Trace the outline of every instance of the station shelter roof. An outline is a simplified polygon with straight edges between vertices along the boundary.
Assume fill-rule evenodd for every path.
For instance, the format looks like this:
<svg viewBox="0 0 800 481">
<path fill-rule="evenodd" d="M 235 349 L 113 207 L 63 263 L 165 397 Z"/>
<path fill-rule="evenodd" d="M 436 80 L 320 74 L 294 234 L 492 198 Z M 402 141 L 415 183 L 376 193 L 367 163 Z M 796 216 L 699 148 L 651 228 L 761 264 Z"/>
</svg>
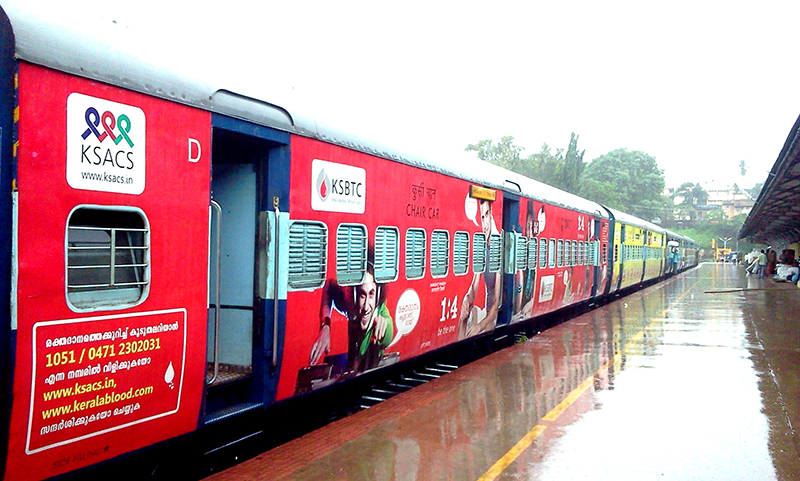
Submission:
<svg viewBox="0 0 800 481">
<path fill-rule="evenodd" d="M 746 239 L 752 242 L 769 244 L 797 242 L 800 238 L 800 117 L 798 117 L 777 159 L 768 176 L 756 202 L 739 232 L 738 239 Z"/>
</svg>

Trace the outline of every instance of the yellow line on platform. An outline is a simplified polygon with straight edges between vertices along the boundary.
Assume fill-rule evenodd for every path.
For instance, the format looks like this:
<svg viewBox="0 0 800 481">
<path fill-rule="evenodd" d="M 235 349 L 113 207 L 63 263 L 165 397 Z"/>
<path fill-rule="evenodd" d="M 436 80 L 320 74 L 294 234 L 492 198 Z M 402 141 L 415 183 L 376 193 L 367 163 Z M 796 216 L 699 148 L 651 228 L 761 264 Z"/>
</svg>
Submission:
<svg viewBox="0 0 800 481">
<path fill-rule="evenodd" d="M 554 408 L 543 417 L 542 420 L 547 421 L 554 421 L 567 409 L 590 387 L 591 387 L 594 381 L 594 376 L 593 376 L 586 379 L 563 400 Z"/>
<path fill-rule="evenodd" d="M 493 481 L 526 449 L 543 433 L 548 426 L 537 424 L 488 470 L 476 481 Z M 607 361 L 568 395 L 565 399 L 543 417 L 542 421 L 554 421 L 579 398 L 588 388 L 592 386 L 596 375 L 606 372 L 610 366 L 621 359 L 621 353 L 617 353 Z M 681 301 L 699 281 L 698 280 L 667 307 L 663 309 L 660 316 L 654 319 L 646 326 L 629 340 L 622 350 L 626 350 L 630 345 L 641 341 L 646 330 L 656 322 L 663 319 L 671 307 Z"/>
<path fill-rule="evenodd" d="M 537 425 L 530 431 L 519 441 L 485 473 L 477 481 L 489 481 L 493 480 L 498 476 L 525 450 L 530 446 L 533 442 L 546 428 L 546 426 L 541 425 Z"/>
</svg>

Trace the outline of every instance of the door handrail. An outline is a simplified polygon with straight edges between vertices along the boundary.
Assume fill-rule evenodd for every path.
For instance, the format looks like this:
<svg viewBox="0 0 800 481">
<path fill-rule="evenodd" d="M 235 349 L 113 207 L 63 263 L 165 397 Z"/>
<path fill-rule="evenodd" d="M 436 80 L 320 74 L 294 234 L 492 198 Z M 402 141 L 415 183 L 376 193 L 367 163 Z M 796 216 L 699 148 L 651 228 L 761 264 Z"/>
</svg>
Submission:
<svg viewBox="0 0 800 481">
<path fill-rule="evenodd" d="M 279 261 L 280 231 L 280 225 L 279 221 L 280 217 L 279 201 L 279 197 L 273 197 L 273 205 L 275 213 L 275 253 L 273 273 L 274 273 L 274 298 L 273 321 L 273 338 L 272 361 L 272 366 L 276 368 L 278 361 L 278 332 L 279 310 L 279 284 L 280 286 Z"/>
<path fill-rule="evenodd" d="M 209 206 L 209 215 L 210 227 L 212 226 L 214 218 L 214 213 L 216 213 L 216 232 L 214 240 L 214 247 L 216 251 L 216 255 L 214 259 L 210 259 L 213 253 L 209 252 L 209 267 L 214 262 L 215 271 L 214 288 L 214 322 L 213 375 L 210 379 L 206 381 L 206 385 L 212 385 L 216 380 L 219 373 L 219 338 L 221 309 L 220 292 L 221 243 L 221 224 L 222 210 L 220 204 L 212 199 Z M 209 233 L 209 244 L 211 247 L 211 230 Z"/>
</svg>

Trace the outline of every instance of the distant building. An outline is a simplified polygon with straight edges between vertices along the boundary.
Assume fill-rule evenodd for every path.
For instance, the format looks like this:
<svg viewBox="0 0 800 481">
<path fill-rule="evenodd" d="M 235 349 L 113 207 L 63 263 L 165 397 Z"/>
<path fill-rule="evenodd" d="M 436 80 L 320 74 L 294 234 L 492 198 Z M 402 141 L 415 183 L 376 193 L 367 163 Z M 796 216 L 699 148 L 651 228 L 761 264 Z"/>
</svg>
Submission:
<svg viewBox="0 0 800 481">
<path fill-rule="evenodd" d="M 693 216 L 688 214 L 687 207 L 681 205 L 684 201 L 683 197 L 675 195 L 677 188 L 666 188 L 664 194 L 673 199 L 675 207 L 674 213 L 676 221 L 683 221 L 688 220 L 692 217 L 699 220 L 703 219 L 712 211 L 719 210 L 723 211 L 728 219 L 740 214 L 748 214 L 756 202 L 749 193 L 737 186 L 724 184 L 714 181 L 710 181 L 700 184 L 709 196 L 705 204 L 695 204 L 691 207 Z"/>
<path fill-rule="evenodd" d="M 720 207 L 729 219 L 740 214 L 748 214 L 755 204 L 755 199 L 743 189 L 735 185 L 724 185 L 714 181 L 703 183 L 703 187 L 709 195 L 707 204 Z"/>
</svg>

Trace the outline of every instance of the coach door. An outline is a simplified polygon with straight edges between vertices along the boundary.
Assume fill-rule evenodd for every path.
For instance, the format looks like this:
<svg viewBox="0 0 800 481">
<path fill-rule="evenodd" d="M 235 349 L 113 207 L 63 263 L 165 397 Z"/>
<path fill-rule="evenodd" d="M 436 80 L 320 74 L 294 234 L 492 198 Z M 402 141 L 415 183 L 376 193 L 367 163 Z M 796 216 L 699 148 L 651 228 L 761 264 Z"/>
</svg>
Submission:
<svg viewBox="0 0 800 481">
<path fill-rule="evenodd" d="M 210 215 L 209 295 L 205 422 L 210 423 L 237 413 L 257 408 L 271 401 L 277 377 L 277 310 L 263 291 L 264 276 L 277 270 L 271 264 L 274 257 L 265 253 L 271 244 L 269 230 L 273 199 L 279 206 L 285 192 L 271 192 L 270 177 L 276 177 L 275 184 L 285 186 L 287 182 L 280 182 L 279 174 L 269 174 L 274 169 L 283 173 L 286 169 L 274 167 L 285 162 L 286 145 L 274 139 L 288 142 L 288 135 L 215 115 L 214 121 Z"/>
</svg>

